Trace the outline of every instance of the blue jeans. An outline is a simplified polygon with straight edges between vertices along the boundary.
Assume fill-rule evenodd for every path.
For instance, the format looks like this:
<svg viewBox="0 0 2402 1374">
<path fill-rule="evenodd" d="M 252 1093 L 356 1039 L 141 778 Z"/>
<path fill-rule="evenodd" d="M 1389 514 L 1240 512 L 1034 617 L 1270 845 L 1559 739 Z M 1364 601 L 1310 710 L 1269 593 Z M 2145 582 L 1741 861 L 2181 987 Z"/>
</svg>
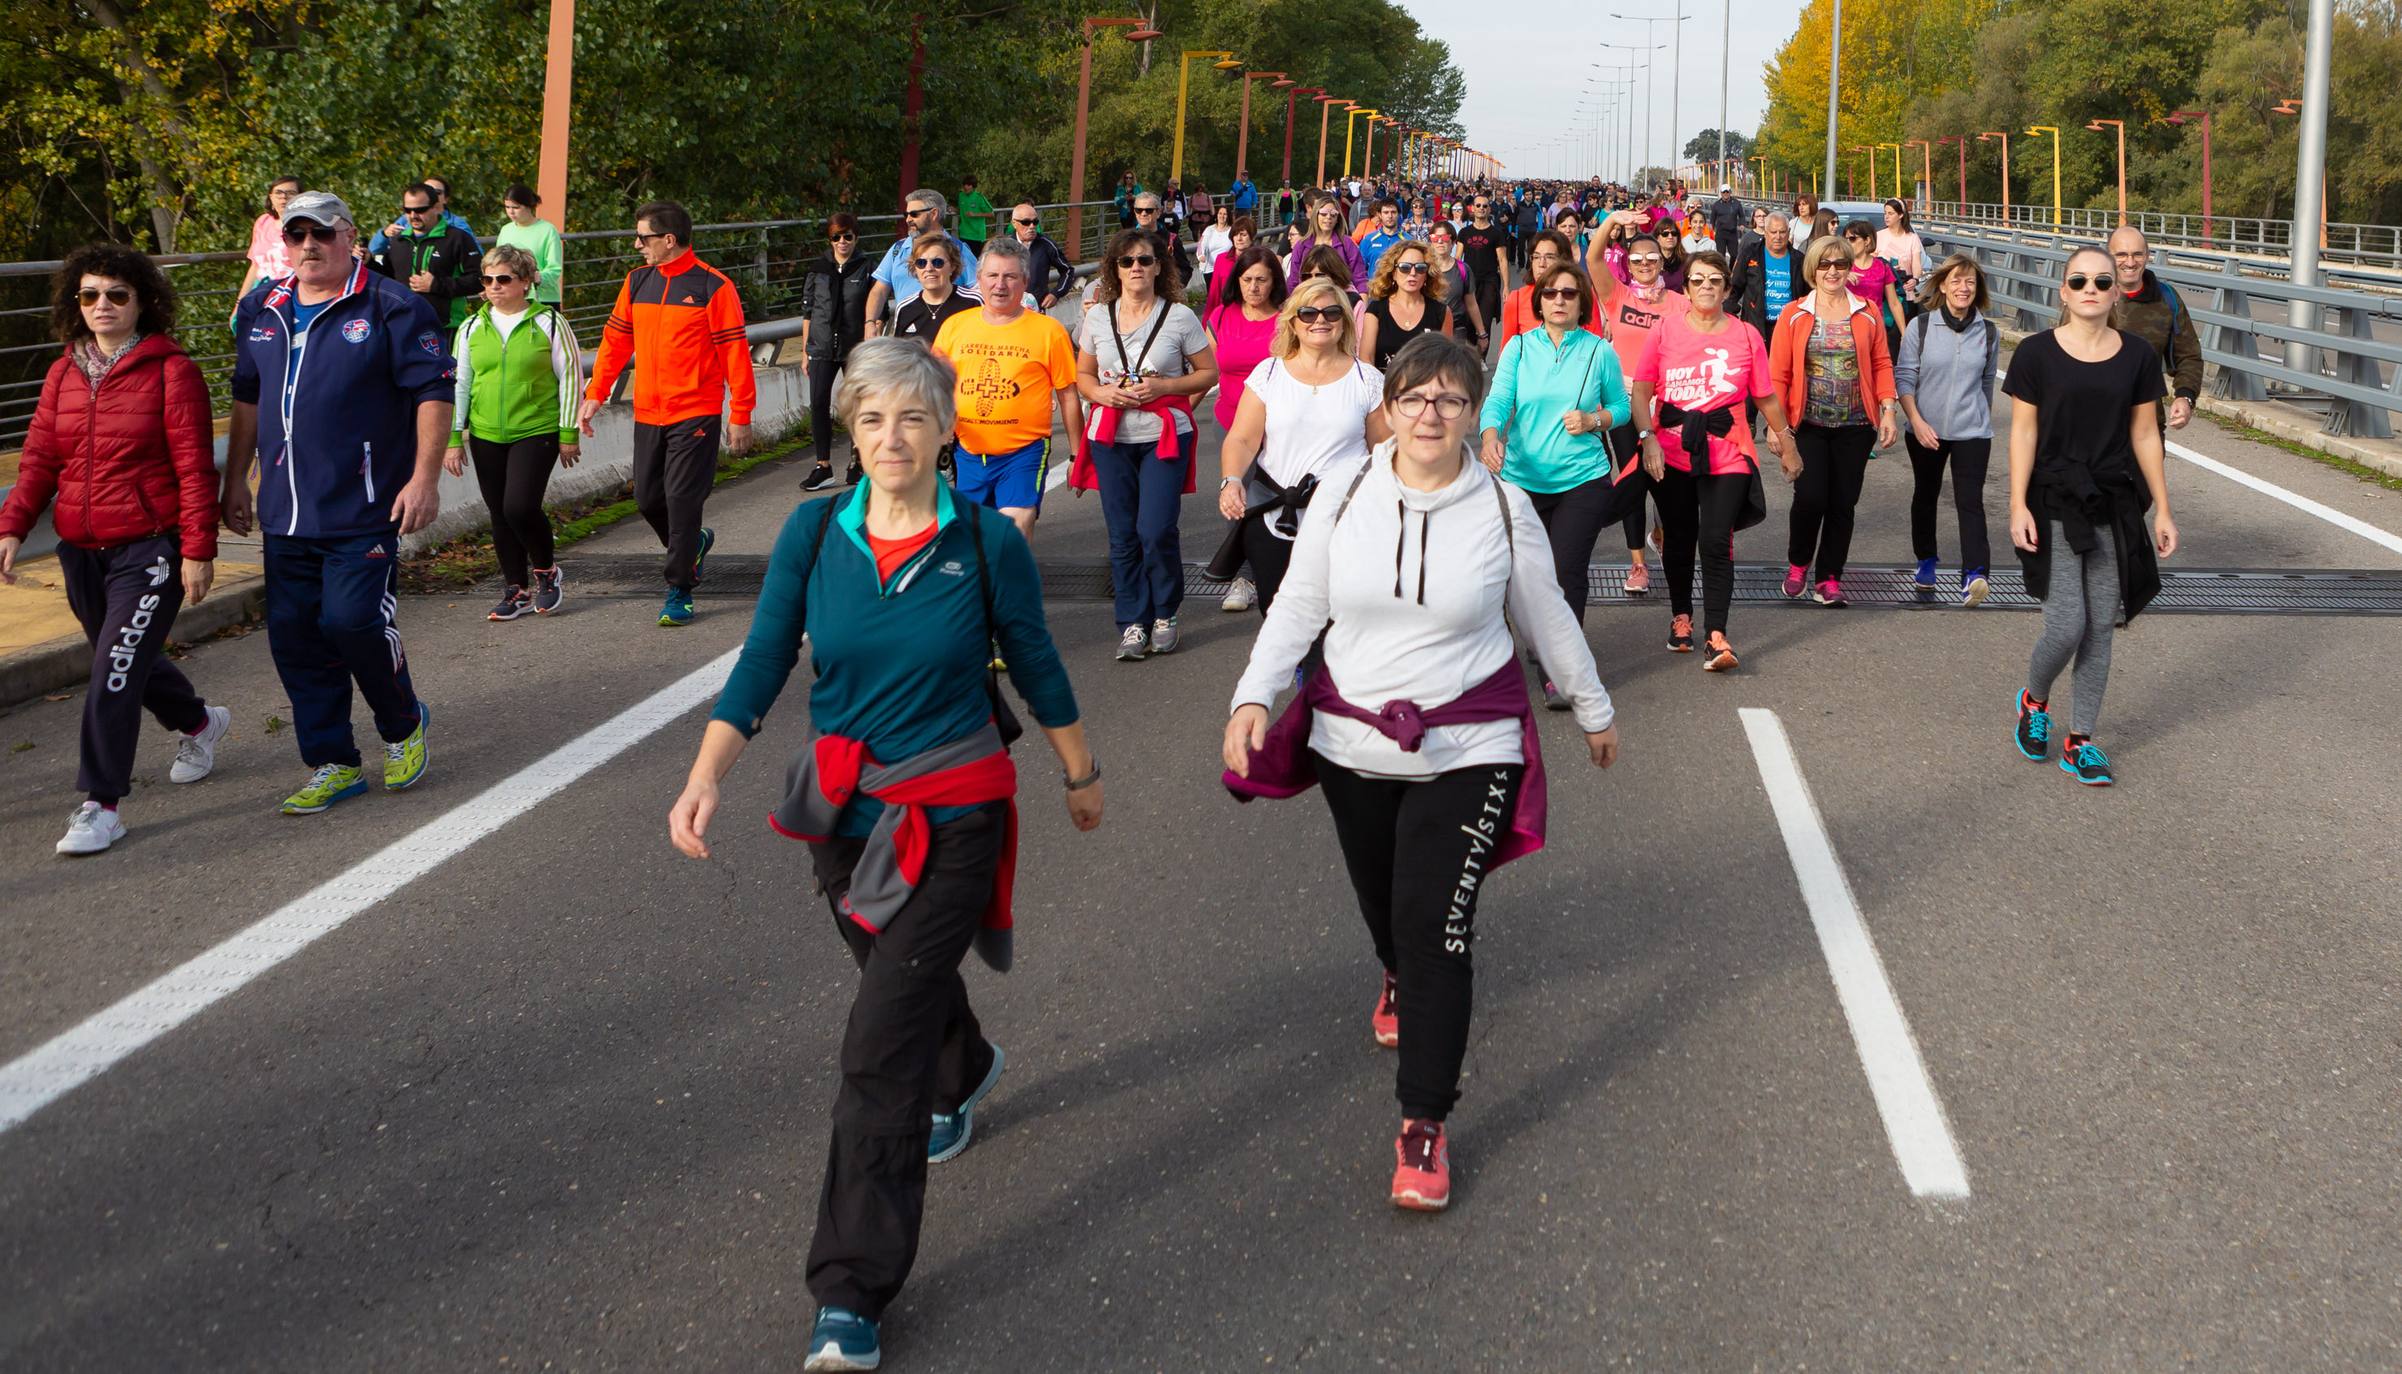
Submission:
<svg viewBox="0 0 2402 1374">
<path fill-rule="evenodd" d="M 378 735 L 388 743 L 407 739 L 418 726 L 418 707 L 397 625 L 397 536 L 391 533 L 321 538 L 267 535 L 263 540 L 266 583 L 266 615 L 271 655 L 291 704 L 296 742 L 304 764 L 312 768 L 330 763 L 358 766 L 361 761 L 351 724 L 353 682 L 372 710 Z"/>
<path fill-rule="evenodd" d="M 1092 443 L 1090 448 L 1107 528 L 1116 622 L 1120 628 L 1175 616 L 1183 598 L 1183 578 L 1178 517 L 1192 458 L 1193 435 L 1180 438 L 1186 453 L 1176 461 L 1161 461 L 1155 443 Z"/>
</svg>

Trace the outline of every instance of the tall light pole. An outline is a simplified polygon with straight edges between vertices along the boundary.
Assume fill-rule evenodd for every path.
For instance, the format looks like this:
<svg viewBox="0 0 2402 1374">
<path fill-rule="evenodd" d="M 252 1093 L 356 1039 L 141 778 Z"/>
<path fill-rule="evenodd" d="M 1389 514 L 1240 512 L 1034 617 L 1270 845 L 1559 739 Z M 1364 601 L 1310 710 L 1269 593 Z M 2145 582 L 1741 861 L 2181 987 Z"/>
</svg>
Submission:
<svg viewBox="0 0 2402 1374">
<path fill-rule="evenodd" d="M 1161 32 L 1138 18 L 1087 18 L 1081 21 L 1080 74 L 1074 131 L 1068 228 L 1068 245 L 1070 253 L 1081 254 L 1082 206 L 1085 197 L 1086 151 L 1094 30 L 1109 28 L 1118 29 L 1128 41 L 1142 42 L 1161 36 Z"/>
<path fill-rule="evenodd" d="M 1628 61 L 1622 64 L 1593 64 L 1609 71 L 1623 71 L 1631 94 L 1638 66 L 1644 73 L 1646 96 L 1645 124 L 1649 124 L 1648 97 L 1652 84 L 1649 54 L 1664 45 L 1653 44 L 1647 47 L 1614 43 L 1598 45 L 1605 49 L 1622 51 L 1630 55 Z M 1635 124 L 1631 104 L 1627 113 L 1626 155 L 1628 163 L 1628 183 L 1631 187 L 1640 180 L 1641 162 L 1635 150 Z M 1647 126 L 1645 138 L 1649 138 Z"/>
<path fill-rule="evenodd" d="M 2124 120 L 2098 118 L 2089 122 L 2085 127 L 2088 131 L 2100 131 L 2106 127 L 2115 128 L 2117 137 L 2118 224 L 2123 227 L 2127 222 L 2125 134 Z"/>
<path fill-rule="evenodd" d="M 1832 13 L 1829 32 L 1830 46 L 1824 164 L 1824 184 L 1831 194 L 1835 182 L 1839 149 L 1838 139 L 1840 52 L 1842 17 L 1842 0 L 1832 0 Z"/>
<path fill-rule="evenodd" d="M 1327 94 L 1321 94 L 1315 98 L 1321 105 L 1321 136 L 1313 188 L 1323 187 L 1325 181 L 1324 170 L 1328 147 L 1329 131 L 1329 121 L 1332 109 L 1338 104 L 1346 108 L 1352 107 L 1356 102 Z"/>
<path fill-rule="evenodd" d="M 1893 153 L 1893 166 L 1894 172 L 1892 184 L 1893 188 L 1891 198 L 1902 199 L 1902 187 L 1901 156 L 1902 148 L 1899 143 L 1881 143 L 1875 145 L 1877 150 L 1891 149 Z M 1873 152 L 1871 156 L 1872 182 L 1874 167 Z"/>
<path fill-rule="evenodd" d="M 1978 134 L 1978 141 L 2000 140 L 2000 163 L 2003 221 L 2005 229 L 2011 221 L 2010 206 L 2011 185 L 2009 169 L 2009 134 L 2005 131 L 1989 131 Z M 1963 188 L 1963 212 L 1965 215 L 1965 192 Z"/>
<path fill-rule="evenodd" d="M 1869 186 L 1868 193 L 1870 199 L 1876 199 L 1876 162 L 1874 154 L 1877 148 L 1873 145 L 1853 145 L 1847 150 L 1862 152 L 1867 156 Z"/>
<path fill-rule="evenodd" d="M 564 232 L 568 182 L 568 156 L 572 111 L 574 35 L 574 0 L 550 0 L 537 178 L 542 216 Z"/>
<path fill-rule="evenodd" d="M 1356 106 L 1347 113 L 1345 152 L 1343 175 L 1347 179 L 1351 174 L 1351 156 L 1357 119 L 1363 116 L 1373 119 L 1381 115 L 1379 110 Z"/>
<path fill-rule="evenodd" d="M 2030 136 L 2048 133 L 2052 136 L 2054 145 L 2053 172 L 2053 223 L 2056 229 L 2063 225 L 2061 182 L 2060 131 L 2057 126 L 2038 125 L 2029 127 L 2025 132 Z"/>
<path fill-rule="evenodd" d="M 1324 88 L 1311 88 L 1287 84 L 1288 112 L 1285 136 L 1282 170 L 1280 179 L 1283 185 L 1289 186 L 1291 174 L 1293 135 L 1297 98 L 1303 95 L 1324 96 Z"/>
<path fill-rule="evenodd" d="M 1726 175 L 1723 169 L 1728 160 L 1727 122 L 1728 118 L 1728 100 L 1731 54 L 1731 0 L 1723 0 L 1722 28 L 1721 32 L 1722 46 L 1721 103 L 1717 155 L 1722 167 L 1721 177 Z"/>
<path fill-rule="evenodd" d="M 2291 247 L 2289 277 L 2295 286 L 2315 287 L 2321 284 L 2320 257 L 2326 217 L 2325 170 L 2327 112 L 2329 108 L 2333 0 L 2310 0 L 2304 71 L 2304 87 L 2300 102 L 2294 217 L 2289 231 Z M 2320 307 L 2297 299 L 2289 305 L 2289 322 L 2301 329 L 2318 327 Z M 2300 342 L 2289 342 L 2286 351 L 2289 368 L 2315 372 L 2315 350 Z"/>
<path fill-rule="evenodd" d="M 2212 141 L 2212 111 L 2179 110 L 2166 117 L 2164 122 L 2175 126 L 2198 121 L 2202 135 L 2201 199 L 2203 222 L 2203 236 L 2206 246 L 2213 236 Z"/>
<path fill-rule="evenodd" d="M 1274 88 L 1286 88 L 1293 85 L 1284 72 L 1244 72 L 1241 113 L 1238 128 L 1238 150 L 1236 162 L 1237 178 L 1247 167 L 1247 141 L 1251 100 L 1252 83 L 1261 80 L 1273 80 L 1276 84 Z"/>
<path fill-rule="evenodd" d="M 1925 139 L 1910 139 L 1903 142 L 1903 148 L 1914 144 L 1922 148 L 1922 180 L 1927 198 L 1931 204 L 1934 198 L 1931 167 L 1931 144 Z M 1903 199 L 1908 200 L 1913 198 L 1904 195 Z M 1897 184 L 1900 178 L 1897 170 Z"/>
<path fill-rule="evenodd" d="M 1964 135 L 1941 136 L 1936 142 L 1940 144 L 1954 144 L 1958 146 L 1959 166 L 1959 197 L 1958 204 L 1961 215 L 1965 218 L 1966 206 L 1966 152 L 1965 145 L 1968 140 Z M 1931 171 L 1930 173 L 1929 197 L 1932 201 Z"/>
<path fill-rule="evenodd" d="M 1671 146 L 1668 157 L 1671 164 L 1681 155 L 1674 141 L 1674 131 L 1681 117 L 1681 42 L 1682 24 L 1688 17 L 1682 13 L 1682 0 L 1678 0 L 1675 14 L 1671 16 L 1651 16 L 1631 15 L 1613 12 L 1611 17 L 1624 21 L 1646 23 L 1646 39 L 1650 38 L 1653 24 L 1665 22 L 1673 25 L 1672 73 L 1671 128 Z M 1656 92 L 1656 79 L 1647 92 L 1645 119 L 1645 154 L 1647 158 L 1656 152 L 1650 128 L 1652 99 L 1647 96 Z"/>
<path fill-rule="evenodd" d="M 1215 59 L 1212 64 L 1216 70 L 1239 70 L 1242 64 L 1229 52 L 1218 50 L 1187 50 L 1181 54 L 1169 193 L 1181 187 L 1181 171 L 1185 136 L 1187 103 L 1189 92 L 1189 62 L 1197 57 Z"/>
</svg>

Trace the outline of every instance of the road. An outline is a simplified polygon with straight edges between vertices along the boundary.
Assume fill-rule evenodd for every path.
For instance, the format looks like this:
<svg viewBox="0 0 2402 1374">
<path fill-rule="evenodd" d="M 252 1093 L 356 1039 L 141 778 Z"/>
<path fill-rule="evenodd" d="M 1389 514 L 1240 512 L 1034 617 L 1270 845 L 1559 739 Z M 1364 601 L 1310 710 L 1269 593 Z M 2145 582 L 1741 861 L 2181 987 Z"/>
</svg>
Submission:
<svg viewBox="0 0 2402 1374">
<path fill-rule="evenodd" d="M 1190 602 L 1182 653 L 1118 665 L 1105 603 L 1055 594 L 1049 612 L 1108 773 L 1104 827 L 1076 835 L 1029 753 L 1017 971 L 970 978 L 1010 1065 L 966 1156 L 935 1171 L 918 1272 L 886 1326 L 887 1367 L 918 1370 L 2089 1368 L 2383 1368 L 2402 1362 L 2402 1189 L 2391 1166 L 2402 906 L 2393 847 L 2402 621 L 2387 616 L 2149 615 L 2121 638 L 2104 730 L 2123 783 L 2096 794 L 2014 756 L 2007 713 L 2038 623 L 2025 611 L 1737 605 L 1743 671 L 1722 679 L 1662 650 L 1665 605 L 1606 601 L 1587 628 L 1622 715 L 1625 758 L 1607 774 L 1583 767 L 1566 717 L 1541 722 L 1553 765 L 1552 847 L 1501 874 L 1485 899 L 1476 1031 L 1453 1146 L 1459 1198 L 1441 1218 L 1391 1210 L 1392 1060 L 1366 1032 L 1376 974 L 1316 800 L 1236 807 L 1216 784 L 1216 739 L 1256 621 Z M 435 723 L 428 783 L 298 820 L 271 808 L 301 778 L 262 635 L 198 646 L 183 666 L 238 718 L 216 777 L 170 788 L 164 737 L 145 737 L 127 843 L 94 861 L 51 856 L 72 792 L 78 699 L 35 703 L 0 720 L 0 1083 L 25 1101 L 30 1055 L 98 1018 L 123 1056 L 0 1131 L 0 1369 L 50 1370 L 790 1370 L 812 1315 L 801 1279 L 852 972 L 794 848 L 760 824 L 806 721 L 790 697 L 734 773 L 712 863 L 675 856 L 662 823 L 701 730 L 694 674 L 740 643 L 749 606 L 705 586 L 690 629 L 656 629 L 654 595 L 580 593 L 577 569 L 638 566 L 650 536 L 634 522 L 568 552 L 570 614 L 492 626 L 480 596 L 409 597 L 401 621 Z M 2188 567 L 2402 570 L 2399 550 L 2181 460 L 2171 466 Z M 1822 944 L 1806 892 L 1740 710 L 1774 713 L 1872 950 Z M 1914 1193 L 1863 1064 L 1899 1052 L 1921 1063 L 1967 1194 Z M 2183 443 L 2380 531 L 2402 531 L 2402 497 L 2196 424 Z M 780 462 L 720 491 L 711 509 L 728 555 L 764 555 L 801 470 Z M 1863 505 L 1860 563 L 1906 563 L 1904 466 L 1878 460 Z M 236 942 L 186 1006 L 101 1013 L 273 914 L 292 940 Z M 1102 551 L 1097 503 L 1056 493 L 1035 542 L 1048 567 L 1070 571 Z M 1856 1036 L 1834 970 L 1881 975 L 1908 1032 Z M 1740 539 L 1744 562 L 1776 561 L 1787 491 L 1772 477 L 1770 522 Z M 1187 558 L 1205 558 L 1217 523 L 1201 499 L 1186 503 Z"/>
</svg>

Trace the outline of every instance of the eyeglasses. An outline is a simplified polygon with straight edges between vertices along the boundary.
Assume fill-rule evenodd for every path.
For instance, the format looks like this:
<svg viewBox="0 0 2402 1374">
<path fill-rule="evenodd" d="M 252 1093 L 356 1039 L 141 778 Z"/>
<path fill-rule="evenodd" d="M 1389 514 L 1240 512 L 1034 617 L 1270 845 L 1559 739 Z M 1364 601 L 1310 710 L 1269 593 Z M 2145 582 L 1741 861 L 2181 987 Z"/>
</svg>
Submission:
<svg viewBox="0 0 2402 1374">
<path fill-rule="evenodd" d="M 434 208 L 431 204 L 419 206 L 413 206 L 404 204 L 399 207 L 402 213 L 414 216 L 432 212 Z"/>
<path fill-rule="evenodd" d="M 1158 260 L 1155 256 L 1148 254 L 1129 254 L 1118 257 L 1118 265 L 1122 268 L 1149 268 L 1155 266 Z"/>
<path fill-rule="evenodd" d="M 1703 288 L 1725 289 L 1727 283 L 1724 277 L 1710 276 L 1693 277 L 1689 276 L 1687 283 L 1687 291 Z"/>
<path fill-rule="evenodd" d="M 483 283 L 487 285 L 506 285 L 511 284 L 518 280 L 513 274 L 488 274 L 482 276 Z"/>
<path fill-rule="evenodd" d="M 1424 262 L 1403 262 L 1395 265 L 1396 273 L 1423 274 L 1430 270 L 1430 265 Z"/>
<path fill-rule="evenodd" d="M 2089 278 L 2086 274 L 2079 273 L 2066 276 L 2063 284 L 2069 291 L 2084 291 L 2088 289 L 2106 293 L 2115 289 L 2117 284 L 2114 276 L 2100 273 Z"/>
<path fill-rule="evenodd" d="M 1346 312 L 1342 306 L 1315 306 L 1296 308 L 1294 316 L 1298 323 L 1304 324 L 1340 322 Z"/>
<path fill-rule="evenodd" d="M 281 234 L 286 243 L 296 245 L 311 239 L 319 243 L 331 243 L 339 236 L 339 227 L 324 225 L 299 225 L 285 228 Z"/>
<path fill-rule="evenodd" d="M 132 302 L 134 293 L 131 288 L 120 285 L 103 289 L 85 287 L 78 290 L 77 297 L 83 307 L 93 306 L 104 297 L 110 304 L 121 307 L 127 306 Z"/>
<path fill-rule="evenodd" d="M 858 235 L 849 231 L 841 231 L 831 235 L 831 242 L 855 242 Z"/>
<path fill-rule="evenodd" d="M 1628 259 L 1629 263 L 1657 263 L 1663 260 L 1661 254 L 1655 252 L 1648 254 L 1629 254 Z"/>
<path fill-rule="evenodd" d="M 1541 298 L 1547 301 L 1569 300 L 1581 298 L 1581 289 L 1573 287 L 1552 287 L 1543 289 L 1540 293 Z"/>
<path fill-rule="evenodd" d="M 932 257 L 920 257 L 912 259 L 912 266 L 919 270 L 948 268 L 950 264 L 947 258 L 939 256 Z"/>
<path fill-rule="evenodd" d="M 1038 218 L 1032 219 L 1021 219 L 1013 217 L 1012 223 L 1019 227 L 1038 227 L 1040 222 Z"/>
<path fill-rule="evenodd" d="M 1456 420 L 1466 413 L 1470 403 L 1469 397 L 1453 394 L 1431 396 L 1412 392 L 1396 398 L 1393 403 L 1394 409 L 1404 417 L 1414 419 L 1422 417 L 1431 406 L 1440 418 L 1447 421 Z"/>
</svg>

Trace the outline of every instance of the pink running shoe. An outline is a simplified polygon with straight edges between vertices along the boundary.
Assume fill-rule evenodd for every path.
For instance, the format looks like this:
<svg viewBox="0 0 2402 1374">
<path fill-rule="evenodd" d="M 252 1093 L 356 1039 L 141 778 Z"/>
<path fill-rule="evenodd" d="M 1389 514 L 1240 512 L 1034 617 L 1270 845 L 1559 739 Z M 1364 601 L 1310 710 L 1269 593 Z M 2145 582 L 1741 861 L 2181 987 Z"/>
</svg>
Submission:
<svg viewBox="0 0 2402 1374">
<path fill-rule="evenodd" d="M 1819 582 L 1813 593 L 1813 599 L 1819 604 L 1836 608 L 1848 605 L 1838 579 L 1829 578 Z"/>
<path fill-rule="evenodd" d="M 1450 1185 L 1447 1144 L 1443 1123 L 1418 1119 L 1406 1119 L 1396 1143 L 1397 1164 L 1390 1196 L 1398 1208 L 1421 1211 L 1442 1211 L 1449 1205 Z"/>
<path fill-rule="evenodd" d="M 1633 563 L 1624 579 L 1624 595 L 1631 597 L 1645 596 L 1650 589 L 1651 579 L 1648 563 Z"/>
<path fill-rule="evenodd" d="M 1397 982 L 1393 973 L 1388 971 L 1383 974 L 1382 990 L 1372 1014 L 1372 1031 L 1376 1044 L 1386 1048 L 1396 1048 L 1400 1042 L 1396 1001 Z"/>
<path fill-rule="evenodd" d="M 1807 569 L 1799 565 L 1789 565 L 1788 571 L 1783 580 L 1782 587 L 1783 595 L 1788 599 L 1799 599 L 1804 593 L 1807 583 Z"/>
</svg>

